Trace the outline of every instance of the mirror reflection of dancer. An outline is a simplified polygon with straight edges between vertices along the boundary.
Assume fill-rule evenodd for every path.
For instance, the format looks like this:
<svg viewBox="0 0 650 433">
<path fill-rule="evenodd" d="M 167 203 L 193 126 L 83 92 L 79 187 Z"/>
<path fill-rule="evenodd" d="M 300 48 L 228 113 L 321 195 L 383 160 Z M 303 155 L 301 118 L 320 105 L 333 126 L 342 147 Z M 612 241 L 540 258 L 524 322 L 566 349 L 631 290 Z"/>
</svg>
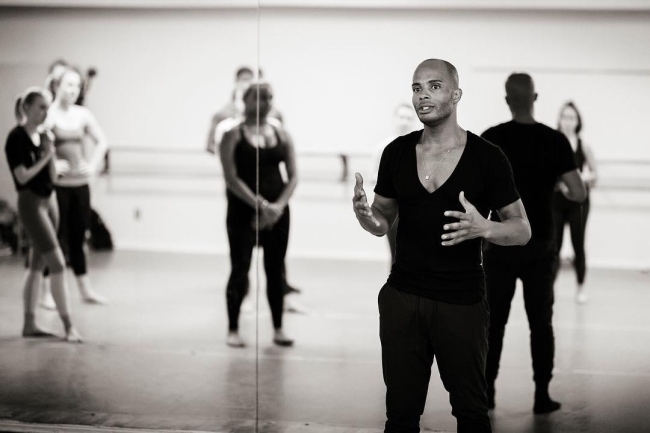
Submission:
<svg viewBox="0 0 650 433">
<path fill-rule="evenodd" d="M 371 157 L 372 164 L 370 181 L 375 185 L 377 181 L 376 173 L 378 173 L 382 154 L 386 146 L 396 139 L 396 138 L 409 133 L 416 129 L 416 115 L 411 104 L 403 103 L 396 107 L 393 114 L 394 134 L 381 141 L 375 148 Z M 396 218 L 395 222 L 386 235 L 391 254 L 391 265 L 395 260 L 397 231 L 399 218 Z"/>
<path fill-rule="evenodd" d="M 31 241 L 30 258 L 30 265 L 24 281 L 24 315 L 23 337 L 48 337 L 54 334 L 37 326 L 35 319 L 35 313 L 42 281 L 43 269 L 47 266 L 50 271 L 52 293 L 65 330 L 65 339 L 69 342 L 81 342 L 81 337 L 72 324 L 65 272 L 65 260 L 57 238 L 58 211 L 53 184 L 56 179 L 55 152 L 51 136 L 38 130 L 46 118 L 51 97 L 47 91 L 39 88 L 30 88 L 16 101 L 16 116 L 18 124 L 9 134 L 5 148 L 7 159 L 18 194 L 18 213 L 23 226 Z"/>
<path fill-rule="evenodd" d="M 248 290 L 249 282 L 248 276 L 253 249 L 256 245 L 256 209 L 259 213 L 259 244 L 264 250 L 264 266 L 267 282 L 267 294 L 275 331 L 273 342 L 281 346 L 290 346 L 294 342 L 284 334 L 282 327 L 285 261 L 289 235 L 290 215 L 288 204 L 297 184 L 295 157 L 292 140 L 284 128 L 271 125 L 266 119 L 271 109 L 272 93 L 270 85 L 261 83 L 250 86 L 243 95 L 245 106 L 245 118 L 243 122 L 226 133 L 220 147 L 220 155 L 226 182 L 228 203 L 227 218 L 227 230 L 230 247 L 231 271 L 226 292 L 229 321 L 228 345 L 232 347 L 243 347 L 244 343 L 239 334 L 238 321 L 242 300 Z M 285 162 L 289 183 L 284 183 L 279 166 L 281 162 Z M 255 193 L 258 184 L 259 194 Z"/>
<path fill-rule="evenodd" d="M 62 247 L 66 248 L 70 263 L 76 277 L 77 284 L 84 302 L 98 304 L 107 304 L 107 299 L 93 290 L 87 272 L 87 260 L 84 248 L 91 213 L 89 183 L 92 177 L 101 170 L 108 144 L 104 133 L 96 119 L 86 107 L 75 105 L 81 89 L 82 79 L 80 72 L 74 68 L 68 67 L 60 77 L 56 85 L 57 92 L 53 103 L 49 108 L 46 124 L 56 136 L 55 144 L 57 157 L 57 168 L 58 178 L 56 186 L 60 215 L 59 235 Z M 84 140 L 87 136 L 96 143 L 92 155 L 86 156 Z"/>
<path fill-rule="evenodd" d="M 582 141 L 580 134 L 582 129 L 582 121 L 580 113 L 573 102 L 567 102 L 562 107 L 559 115 L 558 130 L 566 136 L 573 150 L 575 159 L 582 178 L 587 187 L 587 195 L 583 203 L 577 203 L 567 198 L 568 188 L 563 181 L 558 182 L 557 190 L 554 197 L 554 213 L 556 240 L 556 278 L 560 263 L 560 254 L 563 242 L 564 227 L 568 222 L 570 229 L 571 240 L 574 252 L 574 260 L 573 265 L 577 276 L 576 302 L 580 304 L 586 303 L 588 299 L 584 289 L 584 283 L 587 269 L 586 265 L 585 238 L 586 226 L 590 208 L 589 192 L 597 183 L 597 170 L 594 156 L 590 147 Z"/>
<path fill-rule="evenodd" d="M 553 272 L 555 257 L 552 211 L 552 201 L 555 184 L 559 178 L 567 185 L 567 194 L 572 200 L 579 201 L 584 199 L 585 191 L 574 161 L 569 144 L 562 134 L 534 119 L 534 103 L 537 98 L 532 78 L 528 74 L 516 73 L 508 77 L 505 86 L 507 103 L 512 114 L 512 120 L 493 127 L 484 132 L 483 137 L 501 148 L 511 163 L 517 187 L 529 215 L 533 235 L 531 241 L 524 247 L 504 248 L 488 243 L 484 245 L 484 262 L 490 311 L 489 346 L 486 371 L 490 407 L 494 407 L 494 385 L 497 377 L 504 336 L 517 279 L 522 280 L 524 302 L 530 330 L 531 352 L 535 386 L 534 412 L 539 414 L 551 412 L 560 408 L 560 404 L 549 397 L 549 389 L 554 361 L 554 337 L 552 320 L 554 297 L 554 279 Z"/>
<path fill-rule="evenodd" d="M 207 150 L 211 153 L 220 153 L 220 147 L 224 135 L 229 131 L 243 122 L 245 117 L 245 105 L 243 99 L 244 92 L 247 90 L 254 78 L 253 71 L 249 67 L 243 66 L 236 71 L 236 75 L 235 86 L 232 93 L 232 100 L 218 112 L 213 116 L 208 137 Z M 307 309 L 291 296 L 285 298 L 284 305 L 285 311 L 295 313 L 307 313 Z M 277 128 L 281 128 L 283 123 L 283 118 L 280 112 L 273 106 L 266 117 L 268 123 Z M 241 309 L 242 312 L 252 312 L 256 310 L 253 302 L 247 292 L 244 297 Z M 289 284 L 285 273 L 284 278 L 284 291 L 285 295 L 300 294 L 301 290 Z M 259 74 L 260 78 L 264 77 L 261 68 Z"/>
<path fill-rule="evenodd" d="M 397 255 L 388 280 L 379 293 L 380 333 L 387 411 L 386 432 L 419 432 L 419 420 L 424 410 L 433 361 L 435 356 L 443 384 L 450 395 L 452 413 L 457 419 L 459 433 L 491 432 L 487 403 L 485 372 L 489 319 L 481 257 L 482 239 L 502 245 L 524 245 L 530 238 L 530 229 L 524 208 L 515 187 L 508 161 L 500 150 L 474 134 L 461 128 L 457 122 L 457 106 L 462 96 L 456 68 L 444 60 L 430 59 L 421 63 L 413 73 L 412 102 L 424 129 L 399 138 L 387 146 L 381 159 L 373 205 L 368 204 L 361 176 L 357 172 L 353 208 L 360 225 L 375 236 L 385 236 L 399 213 L 400 224 L 397 236 Z M 503 221 L 496 222 L 486 219 L 490 211 L 498 212 Z"/>
</svg>

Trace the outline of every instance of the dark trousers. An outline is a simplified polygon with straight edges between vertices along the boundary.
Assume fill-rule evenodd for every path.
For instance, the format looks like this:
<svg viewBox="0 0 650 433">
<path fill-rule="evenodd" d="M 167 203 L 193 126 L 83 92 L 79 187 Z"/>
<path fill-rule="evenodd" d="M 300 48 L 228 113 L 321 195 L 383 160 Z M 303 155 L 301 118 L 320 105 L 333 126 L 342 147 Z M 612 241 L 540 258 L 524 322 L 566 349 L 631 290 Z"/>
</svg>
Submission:
<svg viewBox="0 0 650 433">
<path fill-rule="evenodd" d="M 386 402 L 387 411 L 386 432 L 419 432 L 419 420 L 424 411 L 434 355 L 444 387 L 449 392 L 453 415 L 457 418 L 459 433 L 468 432 L 476 433 L 492 432 L 488 415 L 486 385 L 484 374 L 486 364 L 489 312 L 486 300 L 472 305 L 457 305 L 440 302 L 402 292 L 387 284 L 381 290 L 379 295 L 380 333 L 384 381 L 387 387 Z"/>
<path fill-rule="evenodd" d="M 86 233 L 89 227 L 91 210 L 90 203 L 90 190 L 88 185 L 76 187 L 57 187 L 56 192 L 60 216 L 59 232 L 58 233 L 60 245 L 76 276 L 86 275 L 87 271 L 86 255 L 84 249 L 86 238 Z"/>
<path fill-rule="evenodd" d="M 506 255 L 499 252 L 484 252 L 484 259 L 490 315 L 489 350 L 487 359 L 486 378 L 489 385 L 493 386 L 498 373 L 505 329 L 508 319 L 517 279 L 522 279 L 524 303 L 530 330 L 530 341 L 534 382 L 546 385 L 551 380 L 554 363 L 554 336 L 552 322 L 554 295 L 553 288 L 554 280 L 553 271 L 555 258 L 553 249 L 550 245 L 543 248 L 509 247 Z"/>
<path fill-rule="evenodd" d="M 248 292 L 249 284 L 248 276 L 252 258 L 252 252 L 256 245 L 256 238 L 255 231 L 251 224 L 250 216 L 243 215 L 233 206 L 229 206 L 227 221 L 227 230 L 230 248 L 231 273 L 227 284 L 226 295 L 229 320 L 229 330 L 234 331 L 238 330 L 238 320 L 243 299 Z M 290 221 L 290 214 L 288 206 L 279 221 L 269 230 L 260 230 L 259 235 L 259 246 L 263 248 L 264 254 L 264 266 L 267 282 L 267 297 L 271 310 L 273 325 L 277 329 L 282 327 L 283 302 L 285 287 L 285 258 L 288 245 Z"/>
<path fill-rule="evenodd" d="M 559 259 L 560 251 L 563 243 L 564 227 L 568 222 L 570 229 L 570 235 L 575 257 L 574 264 L 578 284 L 583 284 L 585 279 L 586 271 L 585 236 L 586 226 L 590 208 L 589 196 L 583 203 L 578 203 L 570 201 L 564 197 L 561 193 L 556 193 L 554 200 L 554 217 L 556 237 L 556 244 L 557 268 L 555 269 L 556 275 L 559 268 Z"/>
</svg>

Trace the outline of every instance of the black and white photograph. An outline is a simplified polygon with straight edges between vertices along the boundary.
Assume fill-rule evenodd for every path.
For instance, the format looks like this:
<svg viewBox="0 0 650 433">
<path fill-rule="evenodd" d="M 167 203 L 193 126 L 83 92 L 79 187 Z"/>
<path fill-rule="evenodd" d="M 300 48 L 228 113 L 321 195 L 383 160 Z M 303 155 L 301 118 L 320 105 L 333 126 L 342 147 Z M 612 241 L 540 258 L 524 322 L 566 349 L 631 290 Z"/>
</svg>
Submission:
<svg viewBox="0 0 650 433">
<path fill-rule="evenodd" d="M 453 433 L 650 433 L 650 145 L 645 128 L 650 119 L 650 0 L 0 0 L 0 329 L 0 433 Z"/>
</svg>

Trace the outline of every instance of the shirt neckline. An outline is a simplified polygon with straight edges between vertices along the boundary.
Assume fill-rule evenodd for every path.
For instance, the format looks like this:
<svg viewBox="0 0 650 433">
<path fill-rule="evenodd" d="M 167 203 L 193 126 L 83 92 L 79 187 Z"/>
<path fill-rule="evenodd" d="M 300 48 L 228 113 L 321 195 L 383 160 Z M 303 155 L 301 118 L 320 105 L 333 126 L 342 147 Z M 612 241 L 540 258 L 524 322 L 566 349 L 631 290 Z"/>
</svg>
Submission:
<svg viewBox="0 0 650 433">
<path fill-rule="evenodd" d="M 414 168 L 413 175 L 416 182 L 419 186 L 420 190 L 430 197 L 435 194 L 449 183 L 455 175 L 458 170 L 460 166 L 463 162 L 467 153 L 470 142 L 474 139 L 470 137 L 473 135 L 468 129 L 467 134 L 467 141 L 462 153 L 454 169 L 448 178 L 439 186 L 435 190 L 430 192 L 422 183 L 419 178 L 418 174 L 417 157 L 416 147 L 423 133 L 423 129 L 417 136 L 416 140 L 412 147 L 413 160 Z"/>
</svg>

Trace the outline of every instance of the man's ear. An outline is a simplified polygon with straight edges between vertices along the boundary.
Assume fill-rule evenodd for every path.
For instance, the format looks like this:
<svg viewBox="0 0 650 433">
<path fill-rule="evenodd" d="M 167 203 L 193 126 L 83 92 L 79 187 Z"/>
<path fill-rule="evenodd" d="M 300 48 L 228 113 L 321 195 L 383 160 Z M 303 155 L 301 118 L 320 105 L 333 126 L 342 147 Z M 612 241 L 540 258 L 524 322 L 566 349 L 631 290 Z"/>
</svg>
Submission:
<svg viewBox="0 0 650 433">
<path fill-rule="evenodd" d="M 454 99 L 454 103 L 456 103 L 456 104 L 461 100 L 462 96 L 462 89 L 459 88 L 454 90 L 454 96 L 453 94 Z"/>
<path fill-rule="evenodd" d="M 534 101 L 537 101 L 538 97 L 538 95 L 536 92 L 534 95 Z"/>
</svg>

